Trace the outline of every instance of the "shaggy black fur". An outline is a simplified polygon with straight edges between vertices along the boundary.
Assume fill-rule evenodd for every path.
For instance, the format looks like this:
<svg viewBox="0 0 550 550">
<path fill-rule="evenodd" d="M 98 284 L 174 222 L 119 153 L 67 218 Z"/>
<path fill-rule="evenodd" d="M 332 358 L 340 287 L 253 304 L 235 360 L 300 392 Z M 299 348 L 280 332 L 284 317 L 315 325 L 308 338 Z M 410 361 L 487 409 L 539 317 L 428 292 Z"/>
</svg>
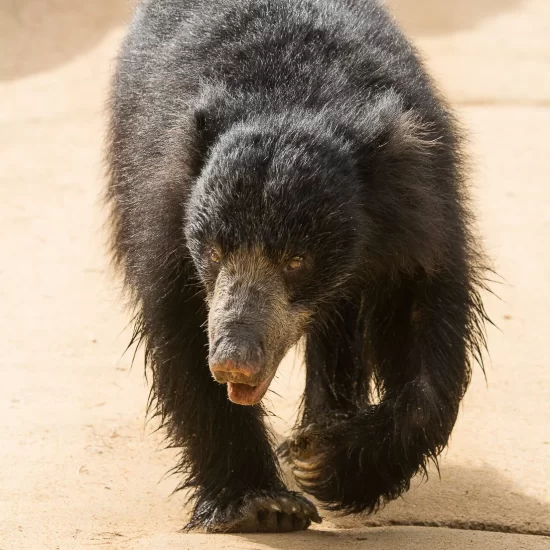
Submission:
<svg viewBox="0 0 550 550">
<path fill-rule="evenodd" d="M 213 381 L 208 368 L 208 275 L 202 252 L 212 240 L 228 253 L 243 247 L 260 248 L 274 265 L 290 250 L 311 258 L 308 274 L 287 285 L 289 299 L 309 311 L 306 335 L 307 380 L 302 419 L 294 437 L 283 449 L 302 487 L 331 509 L 354 513 L 373 510 L 408 489 L 410 480 L 445 448 L 470 378 L 471 362 L 483 346 L 484 311 L 479 296 L 483 263 L 473 240 L 465 190 L 461 140 L 452 116 L 433 86 L 412 47 L 376 0 L 147 0 L 139 7 L 119 57 L 110 103 L 111 117 L 108 152 L 113 251 L 137 314 L 135 338 L 145 344 L 147 362 L 153 373 L 152 400 L 174 446 L 183 449 L 177 469 L 186 475 L 181 488 L 191 488 L 197 503 L 189 526 L 215 530 L 291 530 L 303 528 L 318 517 L 309 501 L 285 489 L 259 406 L 242 407 L 228 401 L 225 387 Z M 378 403 L 371 397 L 371 381 L 375 382 L 381 397 Z"/>
</svg>

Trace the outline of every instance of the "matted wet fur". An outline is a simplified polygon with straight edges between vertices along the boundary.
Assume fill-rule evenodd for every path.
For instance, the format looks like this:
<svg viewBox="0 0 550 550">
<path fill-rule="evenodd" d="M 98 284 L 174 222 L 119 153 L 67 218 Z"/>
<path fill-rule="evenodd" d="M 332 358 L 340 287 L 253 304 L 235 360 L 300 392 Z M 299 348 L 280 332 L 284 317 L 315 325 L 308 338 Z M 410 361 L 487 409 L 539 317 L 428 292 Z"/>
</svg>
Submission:
<svg viewBox="0 0 550 550">
<path fill-rule="evenodd" d="M 150 0 L 140 4 L 120 54 L 111 92 L 108 158 L 113 258 L 123 274 L 130 305 L 137 311 L 134 340 L 143 343 L 152 376 L 151 402 L 182 458 L 175 467 L 183 479 L 180 488 L 189 489 L 196 505 L 188 527 L 217 531 L 286 531 L 302 529 L 320 519 L 313 503 L 285 488 L 259 403 L 284 353 L 305 334 L 307 379 L 300 420 L 293 436 L 281 449 L 303 490 L 317 498 L 323 506 L 347 513 L 371 512 L 408 489 L 410 480 L 445 448 L 470 378 L 472 359 L 480 357 L 485 316 L 479 294 L 483 278 L 482 257 L 472 235 L 460 136 L 451 113 L 428 78 L 416 52 L 383 8 L 373 0 Z M 381 395 L 378 403 L 369 393 L 374 380 Z"/>
</svg>

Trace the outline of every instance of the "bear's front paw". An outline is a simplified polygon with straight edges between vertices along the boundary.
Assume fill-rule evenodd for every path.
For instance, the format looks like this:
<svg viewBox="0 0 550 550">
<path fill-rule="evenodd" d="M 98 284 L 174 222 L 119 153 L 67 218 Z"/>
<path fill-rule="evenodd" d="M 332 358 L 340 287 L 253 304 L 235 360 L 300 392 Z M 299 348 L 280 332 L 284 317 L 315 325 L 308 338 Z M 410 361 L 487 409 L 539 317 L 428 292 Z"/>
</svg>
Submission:
<svg viewBox="0 0 550 550">
<path fill-rule="evenodd" d="M 300 487 L 305 491 L 314 494 L 315 490 L 321 483 L 324 477 L 324 468 L 326 449 L 321 426 L 316 424 L 310 424 L 309 426 L 296 432 L 286 443 L 285 454 L 285 458 L 291 465 L 292 471 Z"/>
<path fill-rule="evenodd" d="M 408 487 L 408 478 L 403 478 L 403 468 L 399 457 L 391 454 L 383 435 L 378 437 L 374 430 L 387 431 L 383 423 L 373 424 L 373 414 L 368 411 L 362 414 L 333 416 L 324 422 L 312 424 L 295 432 L 288 444 L 288 460 L 299 487 L 305 492 L 312 495 L 328 509 L 350 513 L 372 512 L 387 501 L 397 497 Z M 382 441 L 383 445 L 373 449 L 370 441 Z"/>
<path fill-rule="evenodd" d="M 356 439 L 349 431 L 349 424 L 353 419 L 353 415 L 346 413 L 332 413 L 330 416 L 295 432 L 288 442 L 288 461 L 299 487 L 322 502 L 330 509 L 337 508 L 343 497 L 342 491 L 350 488 L 360 471 L 361 459 L 361 447 L 356 445 Z"/>
<path fill-rule="evenodd" d="M 288 491 L 279 491 L 250 494 L 226 506 L 220 506 L 216 500 L 206 501 L 198 505 L 189 524 L 186 529 L 202 529 L 209 533 L 236 532 L 289 532 L 307 529 L 312 521 L 318 523 L 322 521 L 314 504 L 300 494 Z"/>
</svg>

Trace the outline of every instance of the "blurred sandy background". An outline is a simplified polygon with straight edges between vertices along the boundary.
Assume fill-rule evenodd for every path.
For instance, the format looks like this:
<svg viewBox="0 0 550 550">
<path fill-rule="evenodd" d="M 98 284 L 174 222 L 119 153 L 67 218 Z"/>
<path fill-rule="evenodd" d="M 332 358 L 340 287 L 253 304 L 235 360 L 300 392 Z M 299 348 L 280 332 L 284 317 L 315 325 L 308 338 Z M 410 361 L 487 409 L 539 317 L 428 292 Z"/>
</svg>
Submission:
<svg viewBox="0 0 550 550">
<path fill-rule="evenodd" d="M 168 497 L 178 480 L 162 477 L 173 463 L 174 451 L 162 451 L 161 438 L 144 420 L 147 394 L 140 356 L 130 372 L 131 354 L 122 355 L 128 340 L 127 317 L 120 309 L 117 284 L 106 269 L 98 196 L 103 185 L 101 164 L 104 100 L 113 57 L 132 8 L 127 0 L 0 0 L 0 288 L 2 351 L 0 363 L 0 549 L 80 549 L 90 547 L 130 549 L 389 549 L 550 549 L 550 372 L 548 354 L 550 299 L 550 0 L 394 0 L 388 3 L 414 39 L 469 130 L 476 172 L 474 184 L 482 234 L 502 281 L 493 287 L 500 300 L 488 295 L 486 305 L 498 328 L 489 330 L 491 360 L 487 366 L 488 385 L 478 369 L 438 477 L 437 473 L 375 517 L 338 519 L 329 515 L 316 530 L 292 535 L 207 536 L 178 533 L 186 518 L 181 495 Z M 271 396 L 276 432 L 283 434 L 292 420 L 303 377 L 299 363 L 289 356 Z"/>
</svg>

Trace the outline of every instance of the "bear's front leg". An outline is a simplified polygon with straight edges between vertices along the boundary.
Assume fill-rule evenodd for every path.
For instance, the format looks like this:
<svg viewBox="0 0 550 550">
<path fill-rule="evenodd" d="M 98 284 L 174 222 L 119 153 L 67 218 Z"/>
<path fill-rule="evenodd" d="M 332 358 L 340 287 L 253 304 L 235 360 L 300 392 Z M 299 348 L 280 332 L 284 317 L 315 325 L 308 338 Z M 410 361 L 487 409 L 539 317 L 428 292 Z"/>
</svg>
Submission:
<svg viewBox="0 0 550 550">
<path fill-rule="evenodd" d="M 411 478 L 418 473 L 425 473 L 429 462 L 434 461 L 446 446 L 457 417 L 460 403 L 469 381 L 471 362 L 470 354 L 478 352 L 485 343 L 481 328 L 485 314 L 478 295 L 458 266 L 440 275 L 418 275 L 416 280 L 392 281 L 372 305 L 369 314 L 368 349 L 382 392 L 380 403 L 356 407 L 352 399 L 342 413 L 327 406 L 325 414 L 311 424 L 312 414 L 304 415 L 304 422 L 288 445 L 288 455 L 300 487 L 332 509 L 349 513 L 370 512 L 408 490 Z M 325 369 L 327 375 L 320 380 L 329 380 L 328 388 L 354 387 L 343 369 L 337 374 Z M 330 404 L 324 393 L 317 392 Z M 331 380 L 341 381 L 339 386 Z"/>
<path fill-rule="evenodd" d="M 223 400 L 220 404 L 224 412 L 210 409 L 211 416 L 223 415 L 225 428 L 216 430 L 216 421 L 212 418 L 212 430 L 207 431 L 203 440 L 204 447 L 195 448 L 199 453 L 195 467 L 196 474 L 186 485 L 195 484 L 196 503 L 191 520 L 185 529 L 202 529 L 208 532 L 287 532 L 307 529 L 312 522 L 321 522 L 320 517 L 314 505 L 300 494 L 287 490 L 280 477 L 275 457 L 263 425 L 260 407 L 242 407 Z M 217 437 L 207 443 L 208 434 L 217 432 Z M 232 418 L 233 424 L 229 425 L 228 416 Z"/>
<path fill-rule="evenodd" d="M 333 422 L 311 424 L 305 428 L 297 430 L 289 441 L 287 459 L 300 488 L 323 503 L 327 509 L 350 513 L 373 512 L 386 503 L 396 498 L 409 488 L 411 479 L 416 473 L 425 471 L 428 459 L 435 460 L 446 436 L 438 422 L 435 426 L 425 419 L 437 416 L 437 411 L 430 409 L 428 403 L 421 403 L 422 393 L 414 395 L 416 388 L 412 388 L 411 395 L 404 395 L 403 402 L 367 406 L 364 410 Z"/>
<path fill-rule="evenodd" d="M 239 406 L 227 400 L 225 387 L 210 380 L 204 380 L 204 384 L 198 385 L 185 401 L 186 407 L 180 402 L 171 422 L 171 432 L 176 444 L 184 446 L 184 455 L 179 468 L 189 476 L 181 487 L 192 489 L 195 503 L 191 519 L 185 529 L 199 529 L 209 532 L 286 532 L 307 529 L 311 523 L 321 521 L 315 506 L 305 498 L 297 493 L 287 490 L 281 478 L 276 458 L 263 422 L 263 412 L 260 406 Z M 179 425 L 173 425 L 177 415 Z"/>
<path fill-rule="evenodd" d="M 227 396 L 227 386 L 213 381 L 204 352 L 208 342 L 203 326 L 205 319 L 200 314 L 204 310 L 201 297 L 191 288 L 192 295 L 184 304 L 189 310 L 200 313 L 178 316 L 178 323 L 172 323 L 170 318 L 147 320 L 147 326 L 157 328 L 147 333 L 149 353 L 147 358 L 153 373 L 152 396 L 156 414 L 160 417 L 172 447 L 181 449 L 181 459 L 173 470 L 185 476 L 178 489 L 187 490 L 194 505 L 191 519 L 184 529 L 200 529 L 209 532 L 284 532 L 306 529 L 312 521 L 320 522 L 315 506 L 303 497 L 287 490 L 281 478 L 279 466 L 263 421 L 264 411 L 260 405 L 243 406 L 230 402 Z M 175 299 L 169 302 L 176 305 L 178 313 L 183 307 Z"/>
</svg>

